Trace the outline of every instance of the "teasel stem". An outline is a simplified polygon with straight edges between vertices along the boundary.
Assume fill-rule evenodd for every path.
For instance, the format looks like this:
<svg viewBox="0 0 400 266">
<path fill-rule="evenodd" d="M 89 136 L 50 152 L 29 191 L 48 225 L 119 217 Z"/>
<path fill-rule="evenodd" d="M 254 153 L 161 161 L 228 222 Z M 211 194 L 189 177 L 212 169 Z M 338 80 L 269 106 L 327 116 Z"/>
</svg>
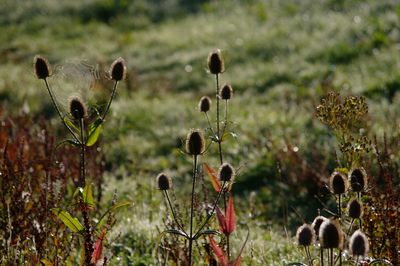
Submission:
<svg viewBox="0 0 400 266">
<path fill-rule="evenodd" d="M 174 220 L 178 226 L 181 231 L 182 229 L 182 233 L 183 231 L 187 236 L 187 234 L 184 229 L 182 225 L 181 225 L 175 212 L 173 206 L 169 197 L 168 191 L 166 190 L 162 191 L 164 192 L 164 196 L 166 197 L 167 201 L 172 213 Z"/>
<path fill-rule="evenodd" d="M 333 266 L 334 266 L 333 252 L 333 248 L 331 248 L 329 249 L 330 255 L 330 265 Z"/>
<path fill-rule="evenodd" d="M 111 96 L 107 105 L 105 112 L 104 112 L 102 117 L 102 121 L 104 121 L 106 116 L 108 113 L 112 102 L 115 96 L 118 83 L 118 81 L 115 81 L 114 84 Z"/>
<path fill-rule="evenodd" d="M 310 252 L 309 249 L 309 247 L 308 246 L 304 246 L 304 247 L 306 254 L 308 262 L 310 266 L 314 266 L 313 265 Z"/>
<path fill-rule="evenodd" d="M 222 132 L 222 138 L 224 135 L 227 127 L 228 119 L 228 100 L 225 100 L 225 113 L 224 122 L 224 126 Z"/>
<path fill-rule="evenodd" d="M 195 188 L 195 184 L 197 173 L 197 155 L 193 155 L 193 171 L 191 199 L 191 203 L 190 222 L 190 233 L 188 241 L 189 241 L 189 266 L 193 265 L 192 264 L 192 254 L 193 236 L 193 228 L 194 208 L 194 200 Z"/>
<path fill-rule="evenodd" d="M 342 217 L 341 208 L 341 194 L 339 194 L 338 197 L 338 211 L 339 219 L 343 218 Z"/>
<path fill-rule="evenodd" d="M 80 144 L 81 148 L 80 155 L 80 175 L 79 182 L 78 182 L 80 187 L 84 188 L 86 184 L 85 167 L 85 148 L 84 129 L 84 123 L 83 119 L 84 118 L 80 119 L 80 131 L 81 137 Z"/>
<path fill-rule="evenodd" d="M 207 118 L 208 125 L 211 131 L 211 133 L 213 136 L 217 136 L 216 135 L 211 124 L 209 117 L 207 113 L 208 112 L 205 112 L 206 120 Z"/>
<path fill-rule="evenodd" d="M 323 266 L 324 264 L 324 262 L 323 249 L 324 248 L 320 247 L 320 265 Z"/>
<path fill-rule="evenodd" d="M 219 154 L 220 164 L 223 164 L 222 145 L 221 135 L 220 128 L 220 104 L 219 99 L 220 101 L 219 92 L 219 76 L 220 75 L 216 74 L 216 92 L 217 110 L 217 138 L 218 148 Z"/>
<path fill-rule="evenodd" d="M 91 257 L 93 253 L 93 244 L 92 237 L 91 228 L 87 207 L 83 201 L 81 197 L 79 200 L 81 206 L 83 219 L 84 221 L 84 245 L 85 255 L 84 253 L 85 259 L 85 266 L 91 266 L 95 265 L 91 262 Z"/>
<path fill-rule="evenodd" d="M 350 225 L 346 233 L 346 236 L 348 236 L 351 230 L 355 219 L 353 217 L 350 224 Z"/>
<path fill-rule="evenodd" d="M 72 136 L 76 141 L 80 143 L 79 139 L 73 131 L 65 122 L 61 112 L 59 108 L 56 103 L 55 98 L 52 92 L 48 83 L 47 79 L 44 79 L 45 83 L 47 89 L 53 104 L 53 105 L 57 112 L 61 121 L 68 130 Z"/>
</svg>

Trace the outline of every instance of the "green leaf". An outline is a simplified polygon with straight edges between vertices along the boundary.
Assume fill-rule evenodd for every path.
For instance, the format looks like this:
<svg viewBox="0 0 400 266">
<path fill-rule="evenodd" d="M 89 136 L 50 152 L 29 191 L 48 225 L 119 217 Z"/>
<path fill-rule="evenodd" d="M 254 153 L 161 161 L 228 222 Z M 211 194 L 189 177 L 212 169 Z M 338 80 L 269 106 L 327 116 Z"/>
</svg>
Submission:
<svg viewBox="0 0 400 266">
<path fill-rule="evenodd" d="M 77 132 L 79 132 L 80 131 L 72 121 L 66 116 L 65 115 L 64 119 L 63 119 L 66 125 Z"/>
<path fill-rule="evenodd" d="M 221 233 L 216 230 L 204 230 L 200 232 L 198 232 L 200 233 L 195 236 L 195 239 L 198 239 L 200 236 L 205 235 L 221 235 L 219 234 Z"/>
<path fill-rule="evenodd" d="M 107 214 L 110 212 L 114 212 L 120 208 L 126 206 L 128 206 L 132 204 L 132 202 L 125 200 L 121 200 L 123 201 L 118 202 L 115 204 L 104 213 L 101 217 L 98 223 L 97 224 L 96 228 L 99 229 L 102 227 L 106 219 L 105 219 Z"/>
<path fill-rule="evenodd" d="M 40 261 L 42 265 L 47 266 L 53 266 L 53 263 L 46 259 L 43 259 Z"/>
<path fill-rule="evenodd" d="M 88 138 L 86 142 L 86 146 L 90 146 L 94 145 L 97 141 L 100 135 L 102 130 L 102 126 L 103 120 L 100 118 L 99 118 L 89 126 Z"/>
<path fill-rule="evenodd" d="M 188 238 L 190 237 L 183 232 L 183 231 L 175 229 L 168 229 L 164 231 L 163 231 L 160 236 L 161 237 L 162 237 L 166 234 L 173 234 L 182 236 L 186 238 Z"/>
<path fill-rule="evenodd" d="M 89 208 L 93 208 L 94 206 L 93 196 L 91 186 L 91 184 L 87 184 L 84 188 L 82 193 L 83 201 Z"/>
<path fill-rule="evenodd" d="M 58 208 L 53 208 L 52 210 L 53 214 L 57 215 L 58 218 L 68 227 L 74 232 L 78 232 L 79 233 L 83 231 L 84 229 L 84 228 L 77 218 L 70 215 L 67 211 L 63 211 Z"/>
<path fill-rule="evenodd" d="M 57 150 L 60 146 L 61 146 L 65 144 L 69 144 L 69 145 L 77 147 L 78 146 L 80 146 L 80 143 L 75 140 L 71 139 L 66 139 L 68 140 L 64 140 L 58 143 L 56 147 Z"/>
</svg>

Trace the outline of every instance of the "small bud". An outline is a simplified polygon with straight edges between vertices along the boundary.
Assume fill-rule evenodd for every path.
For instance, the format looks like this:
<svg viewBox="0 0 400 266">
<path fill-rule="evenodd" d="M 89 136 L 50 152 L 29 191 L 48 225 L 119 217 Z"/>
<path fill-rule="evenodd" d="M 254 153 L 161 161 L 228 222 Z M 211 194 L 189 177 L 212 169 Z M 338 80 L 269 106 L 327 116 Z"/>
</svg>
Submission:
<svg viewBox="0 0 400 266">
<path fill-rule="evenodd" d="M 330 177 L 330 187 L 332 192 L 337 195 L 340 194 L 342 194 L 346 192 L 348 184 L 347 179 L 344 174 L 343 174 L 339 172 L 334 172 Z"/>
<path fill-rule="evenodd" d="M 69 101 L 69 110 L 74 119 L 78 120 L 83 118 L 87 116 L 87 107 L 79 97 L 71 97 Z"/>
<path fill-rule="evenodd" d="M 325 221 L 321 224 L 319 234 L 319 238 L 321 245 L 321 247 L 326 249 L 329 248 L 342 248 L 343 246 L 344 237 L 343 236 L 343 232 L 340 228 L 340 226 L 337 220 L 333 219 Z"/>
<path fill-rule="evenodd" d="M 220 94 L 221 99 L 226 100 L 227 100 L 231 99 L 233 94 L 233 90 L 231 86 L 227 84 L 225 85 L 221 88 L 219 95 Z"/>
<path fill-rule="evenodd" d="M 309 246 L 313 243 L 315 238 L 314 235 L 314 231 L 311 227 L 311 226 L 307 224 L 304 224 L 298 228 L 296 235 L 297 241 L 299 245 L 304 246 Z"/>
<path fill-rule="evenodd" d="M 51 67 L 47 59 L 42 56 L 38 55 L 37 54 L 34 58 L 34 67 L 35 73 L 38 79 L 45 79 L 51 75 Z"/>
<path fill-rule="evenodd" d="M 159 190 L 169 190 L 172 186 L 172 181 L 170 177 L 163 173 L 160 173 L 157 177 L 157 182 Z"/>
<path fill-rule="evenodd" d="M 354 219 L 361 218 L 362 212 L 362 206 L 360 202 L 356 199 L 353 199 L 353 200 L 349 202 L 348 207 L 348 213 L 349 217 L 353 218 Z"/>
<path fill-rule="evenodd" d="M 322 223 L 328 220 L 326 217 L 321 216 L 317 216 L 314 220 L 312 224 L 313 225 L 311 225 L 314 230 L 317 240 L 319 239 L 319 235 L 320 227 Z"/>
<path fill-rule="evenodd" d="M 219 74 L 224 72 L 224 61 L 220 50 L 218 48 L 217 50 L 209 54 L 208 59 L 208 66 L 210 73 L 215 74 Z"/>
<path fill-rule="evenodd" d="M 354 232 L 349 241 L 349 251 L 351 255 L 356 256 L 360 256 L 365 257 L 367 254 L 369 250 L 369 243 L 367 238 L 364 233 L 363 233 L 359 230 L 358 230 Z"/>
<path fill-rule="evenodd" d="M 211 100 L 208 96 L 204 96 L 200 99 L 199 106 L 199 110 L 202 112 L 208 112 L 210 110 L 211 104 Z"/>
<path fill-rule="evenodd" d="M 126 69 L 125 60 L 122 58 L 120 57 L 114 61 L 111 66 L 109 71 L 112 80 L 119 81 L 125 79 L 126 75 Z"/>
<path fill-rule="evenodd" d="M 228 182 L 232 180 L 233 179 L 235 175 L 235 171 L 233 167 L 228 163 L 225 163 L 221 165 L 218 172 L 218 177 L 220 181 L 224 182 L 224 181 Z"/>
<path fill-rule="evenodd" d="M 200 130 L 191 130 L 188 134 L 186 140 L 186 152 L 191 155 L 200 155 L 204 152 L 205 148 L 205 142 L 203 134 Z"/>
<path fill-rule="evenodd" d="M 349 173 L 350 184 L 353 191 L 356 192 L 360 192 L 364 190 L 366 188 L 367 184 L 367 175 L 363 167 L 360 168 L 353 168 Z"/>
</svg>

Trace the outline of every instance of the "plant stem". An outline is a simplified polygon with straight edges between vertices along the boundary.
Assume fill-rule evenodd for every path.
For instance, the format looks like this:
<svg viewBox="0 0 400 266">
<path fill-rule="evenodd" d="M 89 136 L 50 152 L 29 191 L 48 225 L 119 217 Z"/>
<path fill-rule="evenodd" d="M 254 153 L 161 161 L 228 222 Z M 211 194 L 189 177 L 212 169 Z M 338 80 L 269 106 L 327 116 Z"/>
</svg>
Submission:
<svg viewBox="0 0 400 266">
<path fill-rule="evenodd" d="M 310 266 L 314 266 L 313 265 L 311 258 L 310 252 L 308 247 L 306 246 L 304 246 L 308 262 Z"/>
<path fill-rule="evenodd" d="M 80 119 L 80 129 L 81 137 L 80 144 L 81 148 L 80 155 L 80 176 L 79 181 L 78 183 L 80 187 L 84 188 L 86 184 L 85 169 L 85 148 L 84 129 L 84 123 L 83 119 Z"/>
<path fill-rule="evenodd" d="M 340 220 L 342 216 L 341 215 L 341 194 L 339 194 L 338 199 L 338 212 L 339 218 Z"/>
<path fill-rule="evenodd" d="M 105 118 L 108 113 L 112 102 L 115 96 L 117 86 L 118 82 L 119 81 L 115 81 L 113 88 L 112 93 L 106 108 L 105 112 L 103 113 L 102 120 L 104 121 Z"/>
<path fill-rule="evenodd" d="M 222 145 L 221 137 L 222 139 L 222 137 L 220 133 L 220 108 L 219 99 L 220 101 L 219 92 L 219 76 L 220 75 L 216 74 L 216 92 L 217 110 L 217 138 L 218 148 L 219 154 L 220 164 L 223 164 Z"/>
<path fill-rule="evenodd" d="M 192 264 L 192 254 L 193 234 L 193 228 L 194 208 L 194 200 L 195 188 L 195 184 L 197 172 L 197 155 L 194 155 L 193 158 L 193 171 L 191 199 L 191 203 L 190 222 L 190 227 L 189 244 L 189 266 L 193 265 Z"/>
<path fill-rule="evenodd" d="M 168 194 L 168 191 L 165 190 L 163 191 L 166 198 L 169 206 L 171 210 L 174 220 L 178 226 L 181 231 L 182 229 L 182 233 L 183 231 L 187 236 L 187 234 L 181 224 L 180 224 L 178 219 L 171 202 Z"/>
<path fill-rule="evenodd" d="M 320 265 L 323 266 L 324 264 L 324 262 L 323 249 L 321 246 L 320 251 Z"/>
</svg>

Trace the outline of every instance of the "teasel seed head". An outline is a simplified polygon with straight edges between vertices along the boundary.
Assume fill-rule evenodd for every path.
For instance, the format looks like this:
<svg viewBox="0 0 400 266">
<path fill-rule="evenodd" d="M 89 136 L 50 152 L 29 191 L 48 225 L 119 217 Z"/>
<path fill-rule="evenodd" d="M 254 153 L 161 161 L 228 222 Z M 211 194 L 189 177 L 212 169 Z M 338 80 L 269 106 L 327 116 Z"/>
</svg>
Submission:
<svg viewBox="0 0 400 266">
<path fill-rule="evenodd" d="M 344 237 L 343 231 L 341 229 L 338 220 L 334 219 L 330 219 L 328 220 L 323 222 L 320 227 L 319 234 L 319 238 L 321 245 L 322 248 L 337 248 L 341 249 L 343 247 Z"/>
<path fill-rule="evenodd" d="M 34 67 L 35 73 L 38 79 L 45 79 L 51 75 L 52 69 L 51 71 L 51 66 L 46 58 L 40 55 L 36 55 L 34 58 Z"/>
<path fill-rule="evenodd" d="M 369 250 L 369 243 L 367 238 L 364 233 L 363 233 L 359 230 L 358 230 L 354 232 L 349 241 L 349 251 L 351 255 L 356 256 L 360 256 L 365 257 L 367 254 Z"/>
<path fill-rule="evenodd" d="M 353 218 L 354 219 L 361 218 L 362 214 L 362 204 L 356 199 L 354 199 L 350 201 L 348 205 L 348 213 L 349 217 Z"/>
<path fill-rule="evenodd" d="M 228 100 L 232 98 L 233 93 L 233 89 L 232 89 L 231 85 L 225 84 L 220 90 L 219 94 L 220 98 L 224 100 Z"/>
<path fill-rule="evenodd" d="M 361 167 L 357 168 L 353 168 L 349 173 L 349 178 L 351 187 L 354 192 L 362 192 L 367 186 L 367 175 L 365 170 Z"/>
<path fill-rule="evenodd" d="M 304 224 L 298 228 L 296 235 L 297 241 L 299 245 L 304 246 L 309 246 L 313 244 L 315 237 L 314 231 L 311 226 L 307 224 Z"/>
<path fill-rule="evenodd" d="M 205 113 L 209 111 L 211 106 L 211 101 L 210 97 L 206 96 L 203 96 L 200 100 L 199 104 L 199 108 L 200 112 L 205 112 Z"/>
<path fill-rule="evenodd" d="M 336 172 L 333 172 L 329 179 L 330 187 L 331 191 L 335 194 L 337 195 L 342 194 L 346 192 L 348 186 L 348 182 L 346 176 L 343 174 L 339 172 L 335 171 Z"/>
<path fill-rule="evenodd" d="M 228 163 L 223 163 L 220 167 L 218 173 L 218 177 L 220 181 L 225 182 L 223 181 L 229 182 L 233 180 L 235 176 L 235 171 L 233 167 Z"/>
<path fill-rule="evenodd" d="M 203 133 L 199 130 L 198 129 L 194 130 L 191 130 L 188 134 L 186 140 L 186 152 L 191 155 L 200 155 L 204 153 L 205 147 L 205 141 Z"/>
<path fill-rule="evenodd" d="M 125 60 L 122 58 L 120 57 L 114 61 L 111 66 L 109 72 L 112 80 L 118 81 L 123 80 L 125 79 L 126 75 L 126 67 Z"/>
<path fill-rule="evenodd" d="M 158 189 L 161 190 L 169 190 L 172 186 L 172 181 L 170 177 L 163 173 L 160 173 L 157 177 L 157 181 Z"/>
<path fill-rule="evenodd" d="M 314 230 L 316 237 L 317 240 L 319 240 L 319 235 L 320 227 L 322 223 L 328 220 L 326 217 L 322 216 L 317 216 L 312 223 L 312 225 L 311 225 Z"/>
<path fill-rule="evenodd" d="M 70 113 L 74 119 L 78 120 L 83 118 L 87 116 L 87 108 L 84 102 L 79 97 L 75 96 L 74 96 L 70 98 L 69 103 L 69 109 Z"/>
<path fill-rule="evenodd" d="M 215 74 L 219 74 L 224 72 L 224 61 L 220 50 L 218 49 L 213 52 L 210 53 L 208 57 L 208 66 L 210 73 Z"/>
</svg>

